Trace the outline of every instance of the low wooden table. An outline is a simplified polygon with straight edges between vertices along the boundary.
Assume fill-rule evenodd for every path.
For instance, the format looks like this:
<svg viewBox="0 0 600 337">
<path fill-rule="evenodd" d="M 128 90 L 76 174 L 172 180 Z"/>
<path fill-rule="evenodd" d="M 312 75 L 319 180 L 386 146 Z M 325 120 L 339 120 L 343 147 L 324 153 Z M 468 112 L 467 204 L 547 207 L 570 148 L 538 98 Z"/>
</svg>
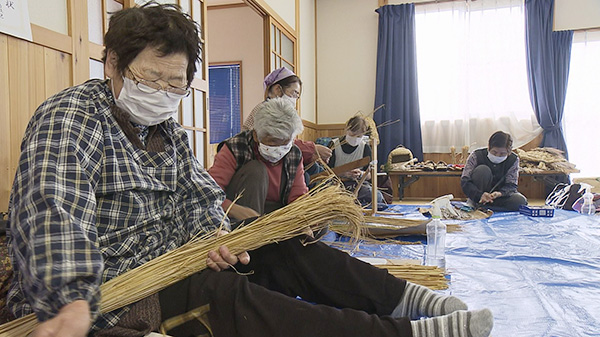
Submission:
<svg viewBox="0 0 600 337">
<path fill-rule="evenodd" d="M 450 170 L 446 171 L 432 171 L 412 170 L 408 171 L 404 170 L 405 171 L 390 171 L 387 173 L 391 181 L 394 200 L 402 200 L 404 196 L 404 189 L 423 177 L 457 177 L 459 180 L 463 171 L 454 171 Z M 566 175 L 565 173 L 558 171 L 540 171 L 538 172 L 530 173 L 520 172 L 519 176 L 531 176 L 536 180 L 542 180 L 548 186 L 553 186 L 560 181 L 556 180 L 556 176 Z"/>
</svg>

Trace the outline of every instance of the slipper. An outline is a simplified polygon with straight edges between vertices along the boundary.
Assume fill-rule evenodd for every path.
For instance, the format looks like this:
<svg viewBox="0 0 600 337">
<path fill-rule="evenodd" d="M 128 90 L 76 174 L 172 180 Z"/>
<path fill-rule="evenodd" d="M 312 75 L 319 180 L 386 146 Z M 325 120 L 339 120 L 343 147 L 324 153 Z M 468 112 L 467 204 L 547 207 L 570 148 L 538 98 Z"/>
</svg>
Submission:
<svg viewBox="0 0 600 337">
<path fill-rule="evenodd" d="M 424 163 L 420 162 L 422 163 L 413 164 L 415 165 L 410 165 L 409 167 L 414 170 L 424 170 Z"/>
<path fill-rule="evenodd" d="M 437 171 L 447 171 L 448 169 L 448 164 L 443 161 L 440 161 L 436 164 L 435 169 Z"/>
<path fill-rule="evenodd" d="M 426 171 L 434 171 L 435 169 L 435 165 L 436 165 L 433 161 L 429 160 L 425 162 L 424 162 L 423 166 L 423 170 Z"/>
</svg>

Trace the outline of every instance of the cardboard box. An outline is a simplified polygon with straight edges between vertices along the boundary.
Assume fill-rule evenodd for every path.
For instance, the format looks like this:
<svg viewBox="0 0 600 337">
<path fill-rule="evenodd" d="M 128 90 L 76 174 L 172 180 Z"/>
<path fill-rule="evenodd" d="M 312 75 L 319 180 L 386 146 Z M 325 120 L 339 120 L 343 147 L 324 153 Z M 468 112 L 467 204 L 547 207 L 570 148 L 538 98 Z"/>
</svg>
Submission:
<svg viewBox="0 0 600 337">
<path fill-rule="evenodd" d="M 554 215 L 554 208 L 549 206 L 537 206 L 521 205 L 519 209 L 520 213 L 528 216 L 537 217 L 553 217 Z"/>
</svg>

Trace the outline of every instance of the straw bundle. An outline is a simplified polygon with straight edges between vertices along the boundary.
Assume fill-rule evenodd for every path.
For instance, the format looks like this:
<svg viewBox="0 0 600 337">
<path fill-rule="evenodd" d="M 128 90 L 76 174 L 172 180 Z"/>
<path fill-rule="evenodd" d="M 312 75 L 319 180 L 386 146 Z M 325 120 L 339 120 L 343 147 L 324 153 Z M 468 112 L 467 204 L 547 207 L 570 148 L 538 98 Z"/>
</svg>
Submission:
<svg viewBox="0 0 600 337">
<path fill-rule="evenodd" d="M 523 172 L 532 173 L 543 171 L 558 171 L 564 173 L 576 173 L 580 171 L 574 165 L 566 160 L 562 151 L 552 148 L 537 148 L 527 151 L 519 149 L 515 150 L 520 159 L 520 167 Z"/>
<path fill-rule="evenodd" d="M 361 233 L 360 240 L 366 241 L 374 239 L 383 239 L 406 235 L 426 235 L 426 226 L 430 219 L 417 219 L 395 218 L 379 216 L 364 216 L 365 222 L 361 227 Z M 338 221 L 331 225 L 329 229 L 339 234 L 347 236 L 352 233 L 352 227 L 348 224 Z M 447 232 L 455 232 L 463 230 L 460 224 L 447 224 Z M 405 242 L 401 241 L 395 242 L 386 242 L 374 241 L 370 243 L 390 243 L 411 244 L 418 244 L 421 242 Z"/>
<path fill-rule="evenodd" d="M 327 181 L 312 189 L 310 193 L 303 196 L 285 207 L 259 218 L 246 226 L 242 226 L 228 234 L 217 237 L 212 233 L 196 238 L 182 246 L 119 276 L 101 285 L 100 289 L 102 294 L 101 312 L 106 313 L 138 301 L 167 287 L 172 284 L 206 268 L 206 258 L 209 251 L 215 250 L 222 245 L 226 245 L 232 253 L 236 254 L 255 249 L 268 244 L 286 240 L 299 235 L 309 226 L 316 230 L 323 228 L 336 218 L 358 227 L 363 220 L 362 210 L 356 203 L 354 197 L 338 184 Z M 32 314 L 0 326 L 0 337 L 11 336 L 18 337 L 25 336 L 37 326 L 36 316 Z"/>
<path fill-rule="evenodd" d="M 436 290 L 447 289 L 448 287 L 448 281 L 444 275 L 444 270 L 434 266 L 424 266 L 416 264 L 381 264 L 376 266 L 383 269 L 387 269 L 389 273 L 398 278 L 401 278 L 414 283 Z"/>
</svg>

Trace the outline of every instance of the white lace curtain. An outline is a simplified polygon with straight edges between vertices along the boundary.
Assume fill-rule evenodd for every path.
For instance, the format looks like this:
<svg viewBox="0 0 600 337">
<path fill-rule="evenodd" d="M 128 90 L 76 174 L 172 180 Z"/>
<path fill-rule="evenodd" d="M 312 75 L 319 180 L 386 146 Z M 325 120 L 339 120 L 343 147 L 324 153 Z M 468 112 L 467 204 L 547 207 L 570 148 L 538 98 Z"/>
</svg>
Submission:
<svg viewBox="0 0 600 337">
<path fill-rule="evenodd" d="M 536 137 L 542 130 L 536 120 L 530 102 L 527 82 L 524 23 L 524 6 L 522 0 L 480 0 L 473 2 L 445 2 L 434 4 L 416 5 L 417 64 L 418 68 L 419 98 L 424 153 L 448 153 L 452 145 L 459 151 L 465 145 L 473 149 L 487 146 L 488 139 L 493 132 L 500 130 L 510 133 L 515 141 L 513 147 L 524 145 Z"/>
<path fill-rule="evenodd" d="M 598 156 L 598 138 L 596 138 L 600 124 L 600 31 L 580 31 L 574 33 L 573 40 L 569 77 L 563 120 L 564 125 L 563 129 L 569 154 L 569 161 L 575 164 L 581 173 L 571 175 L 577 177 L 600 177 L 600 160 Z"/>
</svg>

